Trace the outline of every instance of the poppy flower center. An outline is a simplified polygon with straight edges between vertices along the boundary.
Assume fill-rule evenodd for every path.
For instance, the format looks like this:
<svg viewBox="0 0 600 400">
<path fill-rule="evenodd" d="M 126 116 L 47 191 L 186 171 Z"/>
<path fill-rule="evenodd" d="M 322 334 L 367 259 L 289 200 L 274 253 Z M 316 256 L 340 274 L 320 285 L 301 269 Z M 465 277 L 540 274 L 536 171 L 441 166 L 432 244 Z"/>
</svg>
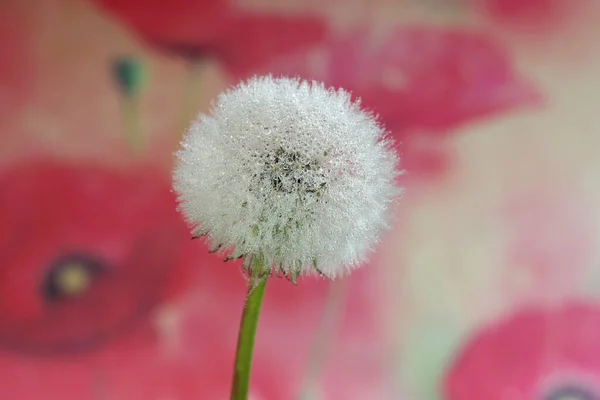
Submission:
<svg viewBox="0 0 600 400">
<path fill-rule="evenodd" d="M 600 400 L 600 396 L 595 392 L 588 388 L 582 385 L 572 385 L 567 385 L 561 386 L 551 391 L 550 393 L 543 397 L 543 400 Z"/>
<path fill-rule="evenodd" d="M 55 302 L 67 299 L 81 296 L 89 289 L 95 279 L 106 271 L 100 261 L 87 256 L 72 255 L 61 258 L 53 263 L 42 284 L 42 294 L 43 298 L 50 302 Z"/>
</svg>

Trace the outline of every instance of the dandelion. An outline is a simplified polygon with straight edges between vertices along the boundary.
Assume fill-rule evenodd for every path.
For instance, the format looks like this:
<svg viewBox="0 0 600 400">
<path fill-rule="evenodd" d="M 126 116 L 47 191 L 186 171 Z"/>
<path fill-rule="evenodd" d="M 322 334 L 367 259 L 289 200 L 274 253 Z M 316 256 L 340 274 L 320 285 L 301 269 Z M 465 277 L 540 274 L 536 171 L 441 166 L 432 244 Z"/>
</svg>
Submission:
<svg viewBox="0 0 600 400">
<path fill-rule="evenodd" d="M 219 252 L 228 259 L 243 258 L 243 269 L 251 276 L 249 294 L 241 326 L 235 374 L 249 374 L 249 365 L 238 365 L 241 347 L 250 346 L 250 356 L 259 309 L 267 278 L 274 273 L 295 282 L 300 275 L 320 274 L 333 279 L 343 275 L 364 261 L 388 226 L 390 219 L 390 205 L 400 192 L 395 182 L 398 160 L 384 129 L 372 114 L 361 109 L 359 101 L 352 101 L 350 94 L 342 89 L 328 89 L 321 83 L 267 76 L 253 78 L 220 95 L 213 105 L 210 115 L 201 115 L 189 129 L 176 156 L 178 161 L 174 171 L 174 188 L 178 195 L 180 209 L 192 227 L 195 237 L 206 237 L 212 251 Z M 233 399 L 244 398 L 248 383 L 234 377 Z"/>
</svg>

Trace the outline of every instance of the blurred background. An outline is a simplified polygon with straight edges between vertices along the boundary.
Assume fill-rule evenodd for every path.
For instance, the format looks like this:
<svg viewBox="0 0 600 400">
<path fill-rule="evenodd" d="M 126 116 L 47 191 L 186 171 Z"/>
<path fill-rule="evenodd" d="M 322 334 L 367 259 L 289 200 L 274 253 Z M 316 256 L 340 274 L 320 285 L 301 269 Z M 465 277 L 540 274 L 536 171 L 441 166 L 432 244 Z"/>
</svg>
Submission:
<svg viewBox="0 0 600 400">
<path fill-rule="evenodd" d="M 296 285 L 281 279 L 270 280 L 258 332 L 251 389 L 254 400 L 600 400 L 600 142 L 598 114 L 600 103 L 600 3 L 588 0 L 0 0 L 0 399 L 122 400 L 228 399 L 237 332 L 246 290 L 239 263 L 225 263 L 195 240 L 177 213 L 170 187 L 171 156 L 190 121 L 222 90 L 254 74 L 298 75 L 350 90 L 387 125 L 401 153 L 405 194 L 397 206 L 397 221 L 367 265 L 341 281 L 305 278 Z"/>
</svg>

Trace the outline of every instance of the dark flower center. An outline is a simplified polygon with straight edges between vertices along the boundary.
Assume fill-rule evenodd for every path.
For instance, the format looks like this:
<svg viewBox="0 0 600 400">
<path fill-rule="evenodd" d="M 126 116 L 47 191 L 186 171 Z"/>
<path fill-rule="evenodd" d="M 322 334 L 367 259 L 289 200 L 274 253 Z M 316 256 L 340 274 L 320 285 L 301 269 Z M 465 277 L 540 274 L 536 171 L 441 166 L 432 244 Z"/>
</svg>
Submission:
<svg viewBox="0 0 600 400">
<path fill-rule="evenodd" d="M 160 244 L 142 241 L 139 247 L 135 246 L 129 256 L 116 265 L 109 263 L 102 256 L 81 251 L 70 252 L 57 257 L 47 267 L 42 268 L 36 286 L 29 287 L 20 283 L 25 279 L 17 272 L 8 278 L 25 287 L 23 291 L 16 291 L 8 297 L 0 298 L 0 348 L 36 355 L 78 353 L 97 349 L 134 328 L 160 301 L 171 262 L 170 253 L 161 248 Z M 28 278 L 24 282 L 31 282 L 35 276 L 35 269 L 24 272 Z M 14 305 L 4 300 L 15 298 Z"/>
<path fill-rule="evenodd" d="M 582 385 L 570 384 L 561 386 L 553 390 L 543 397 L 543 400 L 600 400 L 598 393 Z"/>
<path fill-rule="evenodd" d="M 45 300 L 49 302 L 56 302 L 81 296 L 88 290 L 96 279 L 107 272 L 102 262 L 89 256 L 79 255 L 68 255 L 60 258 L 52 264 L 42 283 L 42 295 Z"/>
<path fill-rule="evenodd" d="M 318 161 L 307 157 L 298 151 L 289 151 L 280 146 L 274 152 L 263 155 L 262 160 L 264 163 L 264 170 L 259 177 L 262 182 L 268 182 L 275 191 L 288 194 L 295 193 L 299 193 L 303 196 L 310 194 L 320 197 L 323 189 L 326 184 L 326 178 L 325 173 Z"/>
</svg>

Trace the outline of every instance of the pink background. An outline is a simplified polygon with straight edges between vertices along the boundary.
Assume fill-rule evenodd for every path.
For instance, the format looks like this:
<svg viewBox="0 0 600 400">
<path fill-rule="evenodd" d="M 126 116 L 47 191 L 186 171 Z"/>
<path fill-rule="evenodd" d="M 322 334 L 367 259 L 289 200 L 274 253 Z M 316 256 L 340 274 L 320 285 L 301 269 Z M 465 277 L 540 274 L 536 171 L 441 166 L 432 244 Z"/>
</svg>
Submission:
<svg viewBox="0 0 600 400">
<path fill-rule="evenodd" d="M 227 399 L 238 327 L 245 291 L 239 263 L 224 263 L 191 235 L 178 214 L 170 187 L 171 156 L 185 127 L 198 111 L 207 111 L 212 98 L 230 85 L 257 73 L 299 75 L 349 89 L 388 126 L 401 154 L 405 195 L 397 207 L 397 223 L 368 263 L 346 279 L 333 282 L 306 277 L 296 285 L 274 278 L 269 283 L 258 333 L 252 382 L 252 400 L 437 400 L 600 400 L 600 173 L 598 108 L 600 104 L 600 5 L 590 0 L 320 0 L 255 0 L 228 2 L 221 0 L 0 0 L 0 398 L 5 399 Z M 84 274 L 85 282 L 71 293 L 63 279 L 69 265 Z M 119 84 L 118 65 L 135 75 L 129 85 Z"/>
</svg>

